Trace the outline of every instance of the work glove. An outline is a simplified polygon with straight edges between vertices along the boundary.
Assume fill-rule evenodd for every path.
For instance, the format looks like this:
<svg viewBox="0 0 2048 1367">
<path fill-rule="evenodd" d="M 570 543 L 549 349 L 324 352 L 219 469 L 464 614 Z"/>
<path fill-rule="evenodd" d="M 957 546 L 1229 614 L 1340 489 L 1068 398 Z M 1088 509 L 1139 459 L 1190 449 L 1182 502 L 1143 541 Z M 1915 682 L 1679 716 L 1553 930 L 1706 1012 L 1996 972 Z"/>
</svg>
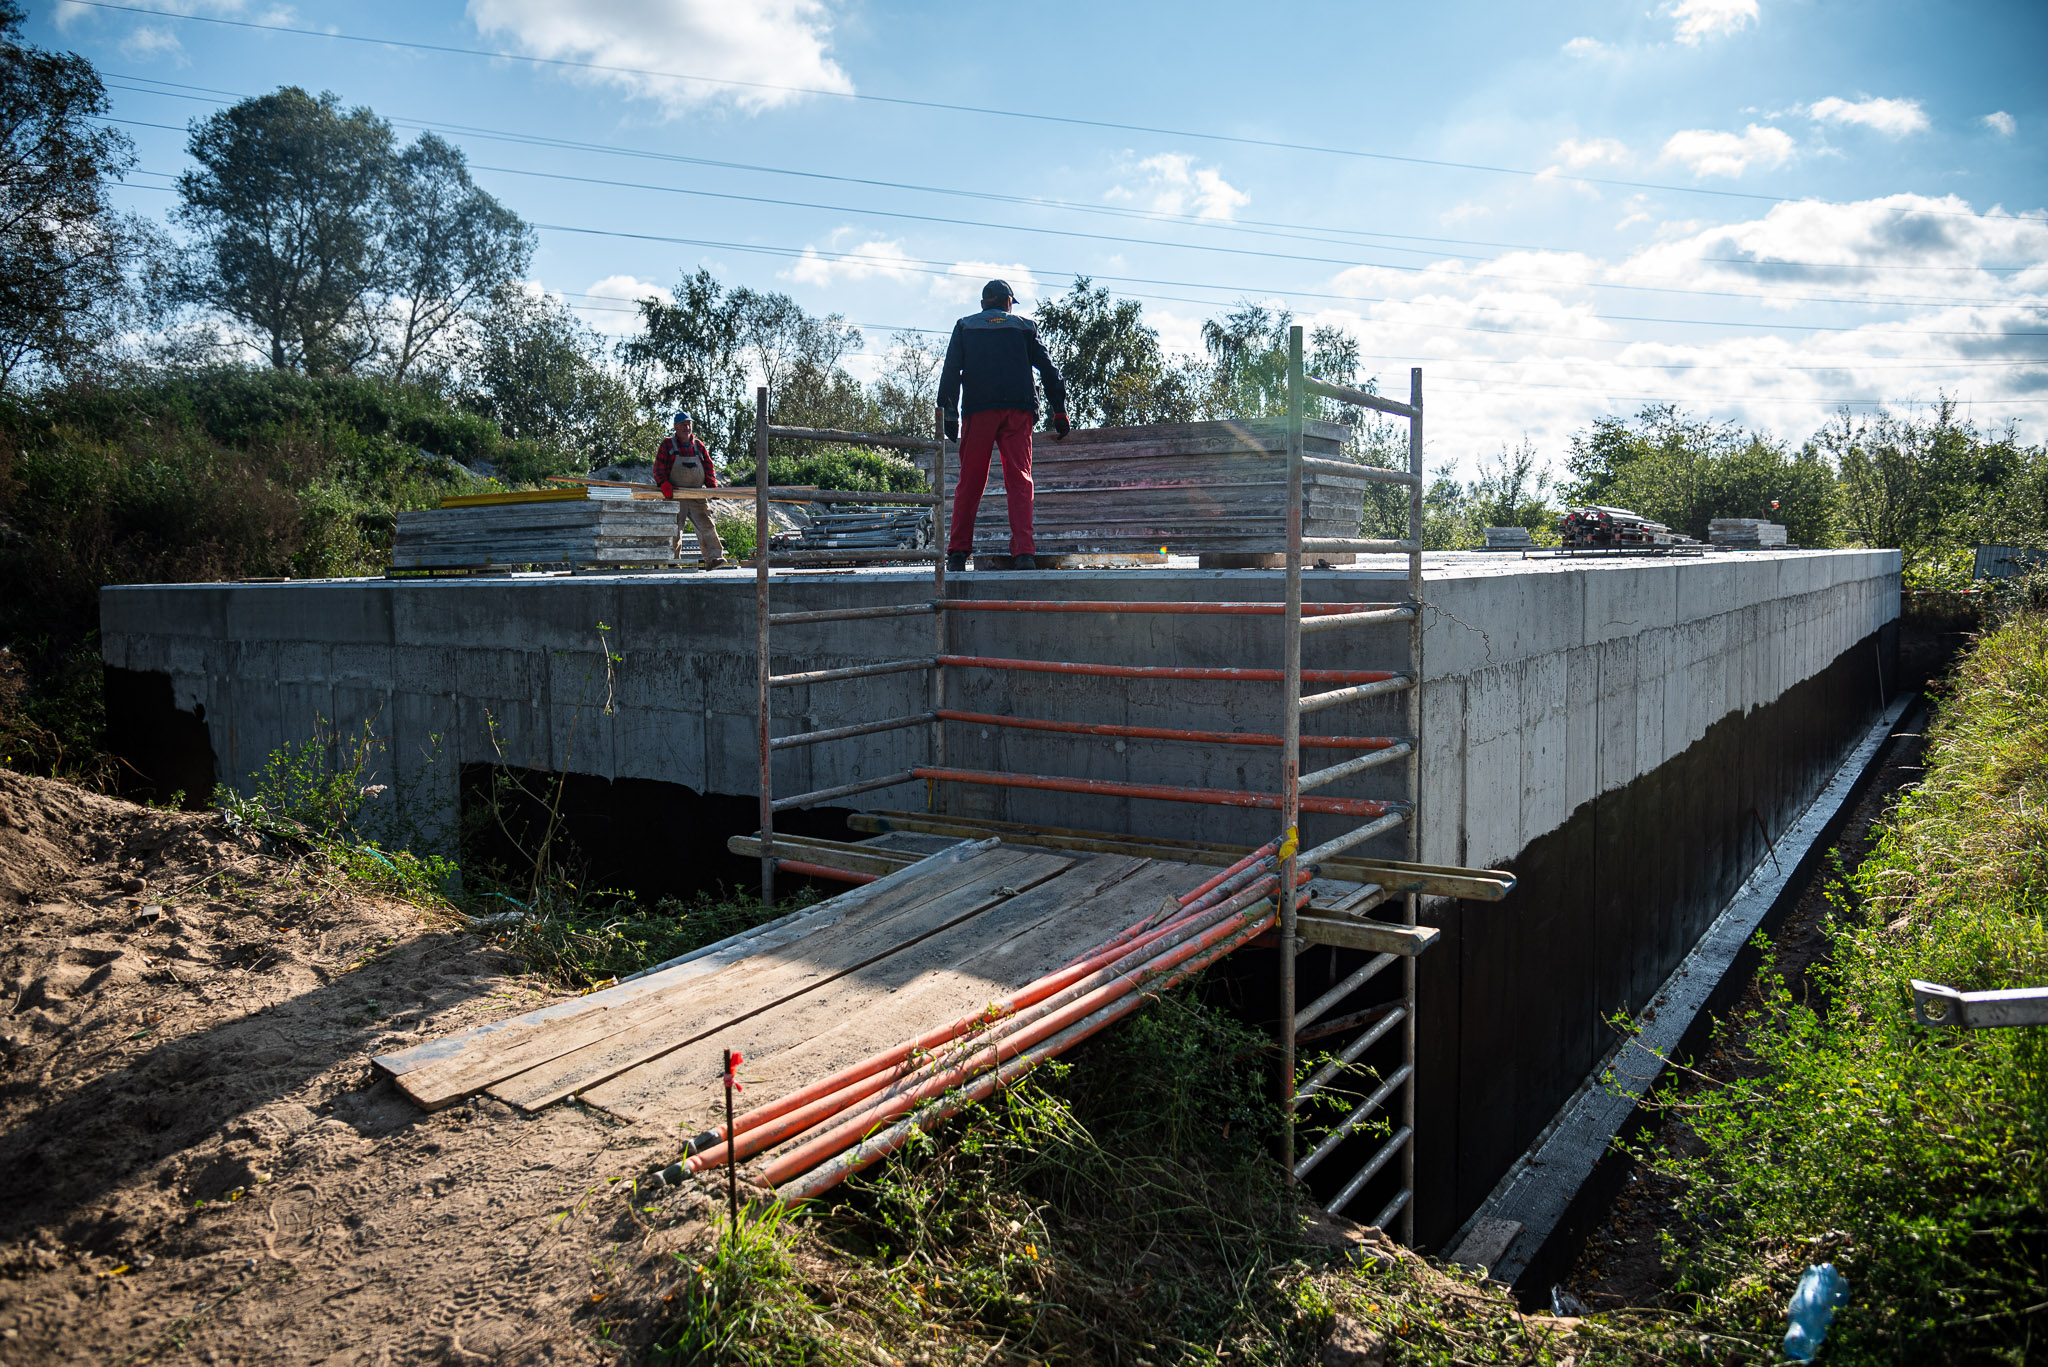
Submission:
<svg viewBox="0 0 2048 1367">
<path fill-rule="evenodd" d="M 659 485 L 662 496 L 666 499 L 673 499 L 674 488 L 672 484 L 664 482 Z"/>
<path fill-rule="evenodd" d="M 1070 432 L 1070 424 L 1068 416 L 1064 413 L 1055 413 L 1050 420 L 1050 426 L 1056 440 L 1064 438 Z"/>
<path fill-rule="evenodd" d="M 943 414 L 943 432 L 946 440 L 955 441 L 959 440 L 959 420 L 956 414 Z"/>
</svg>

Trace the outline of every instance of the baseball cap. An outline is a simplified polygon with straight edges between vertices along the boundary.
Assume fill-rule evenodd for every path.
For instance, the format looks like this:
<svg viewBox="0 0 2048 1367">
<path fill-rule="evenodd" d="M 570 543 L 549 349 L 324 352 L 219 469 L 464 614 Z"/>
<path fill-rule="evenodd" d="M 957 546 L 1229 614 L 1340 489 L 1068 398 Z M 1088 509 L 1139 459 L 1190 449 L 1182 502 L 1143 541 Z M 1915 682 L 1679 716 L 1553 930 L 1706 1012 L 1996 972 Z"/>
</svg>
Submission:
<svg viewBox="0 0 2048 1367">
<path fill-rule="evenodd" d="M 673 414 L 671 421 L 674 424 L 691 423 L 693 420 L 691 413 L 679 411 Z"/>
<path fill-rule="evenodd" d="M 1014 302 L 1016 295 L 1007 282 L 1001 279 L 992 279 L 985 284 L 982 291 L 982 300 L 985 306 L 993 301 Z"/>
</svg>

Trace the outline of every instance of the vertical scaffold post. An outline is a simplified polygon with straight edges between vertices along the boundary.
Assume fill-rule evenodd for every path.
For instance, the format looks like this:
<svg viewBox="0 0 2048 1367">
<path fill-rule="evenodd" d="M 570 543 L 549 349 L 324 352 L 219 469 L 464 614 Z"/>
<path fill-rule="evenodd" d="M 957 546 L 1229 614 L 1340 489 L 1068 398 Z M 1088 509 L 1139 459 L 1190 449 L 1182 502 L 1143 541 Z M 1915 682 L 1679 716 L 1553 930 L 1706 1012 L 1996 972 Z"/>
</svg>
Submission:
<svg viewBox="0 0 2048 1367">
<path fill-rule="evenodd" d="M 1280 1063 L 1283 1106 L 1282 1163 L 1290 1174 L 1295 1165 L 1296 1009 L 1296 941 L 1297 937 L 1296 864 L 1300 802 L 1301 640 L 1305 388 L 1302 328 L 1295 326 L 1289 332 L 1285 589 L 1281 798 L 1282 860 L 1279 871 Z"/>
<path fill-rule="evenodd" d="M 946 562 L 948 533 L 947 480 L 947 457 L 943 412 L 936 412 L 933 433 L 937 441 L 933 456 L 933 477 L 932 492 L 936 499 L 932 515 L 932 541 L 934 553 L 934 601 L 942 604 L 946 597 Z M 929 672 L 929 696 L 932 713 L 930 754 L 933 767 L 944 768 L 947 764 L 945 722 L 938 714 L 945 706 L 945 665 L 936 662 Z M 934 654 L 941 658 L 949 653 L 949 612 L 941 606 L 934 610 Z M 942 787 L 934 781 L 927 780 L 927 811 L 944 811 Z"/>
<path fill-rule="evenodd" d="M 757 693 L 759 818 L 761 847 L 761 895 L 764 907 L 773 905 L 776 858 L 773 847 L 773 807 L 771 735 L 770 568 L 768 390 L 764 385 L 756 389 L 755 453 L 755 551 L 757 623 Z"/>
<path fill-rule="evenodd" d="M 1423 384 L 1421 367 L 1411 368 L 1409 468 L 1412 479 L 1409 497 L 1409 596 L 1414 615 L 1409 624 L 1411 687 L 1406 690 L 1405 704 L 1407 728 L 1412 748 L 1406 768 L 1406 795 L 1409 813 L 1406 829 L 1407 858 L 1413 863 L 1421 860 L 1420 829 L 1421 768 L 1424 751 L 1422 698 L 1424 625 L 1422 605 L 1423 585 L 1422 545 L 1423 527 Z M 1402 960 L 1403 994 L 1407 1009 L 1402 1026 L 1402 1062 L 1410 1071 L 1402 1090 L 1402 1125 L 1412 1136 L 1416 1119 L 1417 997 L 1417 961 L 1412 955 Z M 1416 1181 L 1415 1144 L 1412 1139 L 1402 1149 L 1402 1186 L 1408 1197 L 1400 1212 L 1398 1236 L 1403 1243 L 1413 1246 Z M 1420 895 L 1411 891 L 1404 898 L 1403 923 L 1410 927 L 1417 925 Z"/>
</svg>

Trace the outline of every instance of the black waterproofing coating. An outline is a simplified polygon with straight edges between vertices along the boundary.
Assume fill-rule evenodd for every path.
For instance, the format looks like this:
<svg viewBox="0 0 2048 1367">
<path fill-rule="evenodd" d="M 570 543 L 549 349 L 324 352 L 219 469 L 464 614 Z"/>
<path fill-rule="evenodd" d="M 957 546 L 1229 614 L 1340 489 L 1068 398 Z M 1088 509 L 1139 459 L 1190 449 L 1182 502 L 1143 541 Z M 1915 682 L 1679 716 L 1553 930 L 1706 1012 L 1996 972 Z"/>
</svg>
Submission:
<svg viewBox="0 0 2048 1367">
<path fill-rule="evenodd" d="M 940 377 L 938 405 L 947 416 L 1013 409 L 1038 414 L 1032 369 L 1042 377 L 1047 400 L 1054 414 L 1067 410 L 1064 381 L 1040 341 L 1033 321 L 1000 309 L 987 309 L 956 321 Z"/>
</svg>

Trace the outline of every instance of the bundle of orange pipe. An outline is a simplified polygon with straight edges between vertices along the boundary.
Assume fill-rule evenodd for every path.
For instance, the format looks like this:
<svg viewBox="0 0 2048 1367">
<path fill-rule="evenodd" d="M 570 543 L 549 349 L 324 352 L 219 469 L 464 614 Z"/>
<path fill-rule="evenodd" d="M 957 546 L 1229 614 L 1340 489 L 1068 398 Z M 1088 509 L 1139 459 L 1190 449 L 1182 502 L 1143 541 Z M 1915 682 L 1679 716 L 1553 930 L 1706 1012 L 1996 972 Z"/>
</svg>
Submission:
<svg viewBox="0 0 2048 1367">
<path fill-rule="evenodd" d="M 685 1168 L 696 1172 L 753 1156 L 812 1130 L 820 1132 L 767 1165 L 761 1176 L 786 1199 L 809 1199 L 901 1145 L 914 1133 L 935 1124 L 1140 1006 L 1146 998 L 1183 981 L 1264 930 L 1273 920 L 1272 894 L 1279 884 L 1275 841 L 1228 866 L 1154 915 L 1132 925 L 1067 965 L 987 1007 L 863 1060 L 736 1118 L 731 1136 L 722 1125 L 691 1140 Z M 1310 871 L 1301 870 L 1296 883 L 1308 882 Z"/>
</svg>

